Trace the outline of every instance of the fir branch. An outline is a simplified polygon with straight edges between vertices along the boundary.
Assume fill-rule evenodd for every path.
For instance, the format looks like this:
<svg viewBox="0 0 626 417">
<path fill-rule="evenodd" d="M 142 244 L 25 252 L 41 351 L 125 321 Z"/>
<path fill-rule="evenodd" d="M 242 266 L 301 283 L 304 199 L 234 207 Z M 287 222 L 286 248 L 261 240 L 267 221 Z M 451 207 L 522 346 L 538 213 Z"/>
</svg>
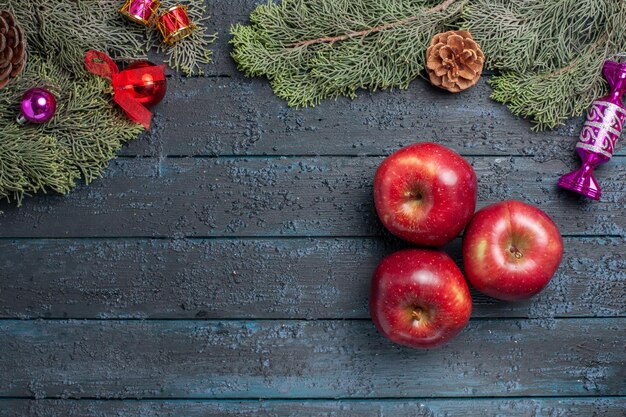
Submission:
<svg viewBox="0 0 626 417">
<path fill-rule="evenodd" d="M 50 190 L 61 193 L 68 193 L 75 185 L 75 181 L 82 177 L 87 183 L 99 177 L 123 142 L 134 138 L 143 130 L 141 126 L 131 122 L 118 110 L 111 105 L 110 97 L 104 94 L 105 84 L 104 80 L 85 74 L 80 80 L 74 80 L 67 72 L 35 55 L 30 55 L 25 74 L 0 91 L 0 137 L 2 141 L 0 148 L 0 198 L 21 203 L 24 196 Z M 43 125 L 18 125 L 16 121 L 19 99 L 24 90 L 37 86 L 45 86 L 54 92 L 57 97 L 57 111 L 54 119 Z"/>
<path fill-rule="evenodd" d="M 250 16 L 251 26 L 236 25 L 231 28 L 233 49 L 232 55 L 241 70 L 248 76 L 264 76 L 269 79 L 276 94 L 295 106 L 312 106 L 327 98 L 335 98 L 343 94 L 353 98 L 360 87 L 375 90 L 391 88 L 407 88 L 410 82 L 423 70 L 425 50 L 433 35 L 443 30 L 445 26 L 459 16 L 464 0 L 433 1 L 429 0 L 285 0 L 277 4 L 271 2 L 257 7 Z"/>
<path fill-rule="evenodd" d="M 114 57 L 134 59 L 145 57 L 144 38 L 142 26 L 128 22 L 118 11 L 121 2 L 115 0 L 85 1 L 58 0 L 53 2 L 44 2 L 33 0 L 0 0 L 0 9 L 7 8 L 13 12 L 22 26 L 26 34 L 30 51 L 43 57 L 61 69 L 73 74 L 79 74 L 84 66 L 84 55 L 87 50 L 94 49 L 106 51 Z"/>
<path fill-rule="evenodd" d="M 160 36 L 155 32 L 146 32 L 144 27 L 128 21 L 117 11 L 123 2 L 116 0 L 57 0 L 53 2 L 43 2 L 35 0 L 0 0 L 0 9 L 9 9 L 15 14 L 27 37 L 29 55 L 26 69 L 22 75 L 0 91 L 0 198 L 21 204 L 24 196 L 40 192 L 68 193 L 81 177 L 87 184 L 99 177 L 124 142 L 135 138 L 144 130 L 141 126 L 130 121 L 113 102 L 110 94 L 106 93 L 108 82 L 86 72 L 84 66 L 85 52 L 89 49 L 103 50 L 120 60 L 132 61 L 144 57 L 151 47 L 162 44 Z M 209 46 L 216 37 L 208 34 L 206 27 L 205 6 L 198 0 L 194 0 L 189 10 L 192 19 L 201 26 L 193 35 L 171 47 L 162 46 L 170 65 L 190 75 L 201 72 L 201 66 L 211 61 Z M 57 98 L 57 109 L 54 119 L 43 125 L 17 125 L 20 98 L 24 91 L 35 86 L 46 87 L 54 92 Z"/>
<path fill-rule="evenodd" d="M 416 15 L 393 22 L 356 32 L 352 32 L 342 35 L 330 37 L 322 37 L 314 39 L 296 42 L 288 44 L 289 47 L 304 47 L 319 43 L 328 43 L 333 44 L 336 42 L 358 37 L 364 37 L 374 33 L 400 26 L 408 24 L 423 17 L 422 15 Z M 432 13 L 444 11 L 453 3 L 458 0 L 447 0 L 442 3 L 426 11 L 426 13 Z"/>
<path fill-rule="evenodd" d="M 450 26 L 469 30 L 486 55 L 488 67 L 502 74 L 492 78 L 493 98 L 506 104 L 515 113 L 533 120 L 536 129 L 553 128 L 569 117 L 582 114 L 594 98 L 606 91 L 600 68 L 606 56 L 626 49 L 626 2 L 613 0 L 471 0 L 464 1 L 372 0 L 284 0 L 275 4 L 271 2 L 257 7 L 250 16 L 250 25 L 236 25 L 231 28 L 233 49 L 232 56 L 246 76 L 264 76 L 268 78 L 275 93 L 295 106 L 315 105 L 324 99 L 343 95 L 354 97 L 358 88 L 374 90 L 397 87 L 404 88 L 423 70 L 425 50 L 432 36 Z"/>
<path fill-rule="evenodd" d="M 513 113 L 531 119 L 538 130 L 556 127 L 570 117 L 583 114 L 593 100 L 606 93 L 606 84 L 602 75 L 601 68 L 607 56 L 626 48 L 626 8 L 623 3 L 610 0 L 559 0 L 547 2 L 543 0 L 472 0 L 465 10 L 461 26 L 470 30 L 487 57 L 487 66 L 503 74 L 489 80 L 494 90 L 492 98 L 507 105 Z"/>
</svg>

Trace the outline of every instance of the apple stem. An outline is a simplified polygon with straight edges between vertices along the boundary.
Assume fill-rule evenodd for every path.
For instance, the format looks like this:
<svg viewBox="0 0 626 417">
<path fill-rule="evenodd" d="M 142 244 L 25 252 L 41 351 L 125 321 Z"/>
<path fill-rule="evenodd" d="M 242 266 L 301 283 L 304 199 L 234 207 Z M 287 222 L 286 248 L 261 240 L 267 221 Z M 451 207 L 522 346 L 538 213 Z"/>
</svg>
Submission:
<svg viewBox="0 0 626 417">
<path fill-rule="evenodd" d="M 408 199 L 416 201 L 420 201 L 423 199 L 423 195 L 418 191 L 409 191 L 405 193 L 405 197 Z"/>
<path fill-rule="evenodd" d="M 523 255 L 516 246 L 511 246 L 510 251 L 513 254 L 516 259 L 520 259 L 524 256 Z"/>
<path fill-rule="evenodd" d="M 421 319 L 423 310 L 421 308 L 417 307 L 412 311 L 411 317 L 416 321 L 420 321 Z"/>
</svg>

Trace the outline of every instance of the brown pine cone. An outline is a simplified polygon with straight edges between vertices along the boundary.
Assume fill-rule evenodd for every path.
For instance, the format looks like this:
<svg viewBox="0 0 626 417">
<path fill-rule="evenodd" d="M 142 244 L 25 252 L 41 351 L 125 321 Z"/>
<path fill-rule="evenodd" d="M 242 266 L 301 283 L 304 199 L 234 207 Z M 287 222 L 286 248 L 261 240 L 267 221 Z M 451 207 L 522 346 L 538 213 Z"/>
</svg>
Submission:
<svg viewBox="0 0 626 417">
<path fill-rule="evenodd" d="M 450 92 L 460 92 L 476 84 L 480 78 L 484 63 L 484 55 L 479 46 L 473 39 L 469 32 L 459 30 L 436 34 L 427 50 L 427 68 L 431 83 Z"/>
<path fill-rule="evenodd" d="M 23 32 L 15 20 L 14 16 L 9 11 L 3 10 L 0 13 L 0 89 L 4 87 L 11 79 L 16 77 L 21 73 L 24 68 L 26 60 L 26 46 Z"/>
</svg>

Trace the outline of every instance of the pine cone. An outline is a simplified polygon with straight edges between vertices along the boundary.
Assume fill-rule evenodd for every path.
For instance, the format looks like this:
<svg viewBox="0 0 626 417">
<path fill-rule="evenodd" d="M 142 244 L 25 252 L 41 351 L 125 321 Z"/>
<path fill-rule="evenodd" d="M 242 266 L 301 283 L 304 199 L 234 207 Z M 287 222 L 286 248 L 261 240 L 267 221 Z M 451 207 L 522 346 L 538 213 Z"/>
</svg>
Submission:
<svg viewBox="0 0 626 417">
<path fill-rule="evenodd" d="M 480 78 L 484 63 L 484 55 L 479 46 L 473 39 L 469 32 L 460 30 L 436 34 L 427 50 L 427 68 L 431 83 L 450 92 L 460 92 L 476 84 Z"/>
<path fill-rule="evenodd" d="M 11 79 L 16 77 L 21 73 L 24 68 L 26 60 L 26 46 L 23 33 L 21 29 L 17 24 L 13 15 L 9 11 L 3 10 L 0 13 L 0 89 L 4 87 Z"/>
</svg>

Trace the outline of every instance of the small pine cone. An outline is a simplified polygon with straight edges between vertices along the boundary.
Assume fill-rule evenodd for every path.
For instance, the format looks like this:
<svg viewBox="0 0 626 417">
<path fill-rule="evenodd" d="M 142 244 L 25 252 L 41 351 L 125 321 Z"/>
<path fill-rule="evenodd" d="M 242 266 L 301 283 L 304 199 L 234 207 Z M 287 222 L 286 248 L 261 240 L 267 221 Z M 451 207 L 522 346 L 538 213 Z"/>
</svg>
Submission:
<svg viewBox="0 0 626 417">
<path fill-rule="evenodd" d="M 0 90 L 12 79 L 16 77 L 21 73 L 24 68 L 26 60 L 26 46 L 23 32 L 15 20 L 14 16 L 9 11 L 3 10 L 0 13 Z"/>
<path fill-rule="evenodd" d="M 436 34 L 427 50 L 427 68 L 431 83 L 450 92 L 460 92 L 476 84 L 480 78 L 484 63 L 484 55 L 479 46 L 473 39 L 469 32 L 460 30 Z"/>
</svg>

